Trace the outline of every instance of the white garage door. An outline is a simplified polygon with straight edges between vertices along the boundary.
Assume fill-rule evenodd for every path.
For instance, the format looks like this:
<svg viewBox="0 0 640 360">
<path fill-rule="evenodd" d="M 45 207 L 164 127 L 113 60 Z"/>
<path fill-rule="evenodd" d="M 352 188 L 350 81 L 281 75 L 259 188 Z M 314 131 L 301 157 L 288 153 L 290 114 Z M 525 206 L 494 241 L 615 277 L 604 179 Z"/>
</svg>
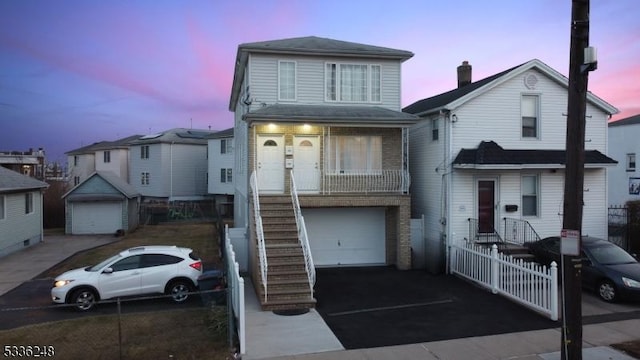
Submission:
<svg viewBox="0 0 640 360">
<path fill-rule="evenodd" d="M 314 264 L 318 266 L 347 265 L 384 264 L 386 260 L 385 255 L 385 213 L 384 208 L 324 208 L 320 209 L 303 209 L 303 215 L 305 219 Z"/>
<path fill-rule="evenodd" d="M 94 203 L 84 202 L 76 202 L 72 204 L 72 234 L 104 234 L 113 233 L 122 228 L 122 202 L 98 202 Z"/>
</svg>

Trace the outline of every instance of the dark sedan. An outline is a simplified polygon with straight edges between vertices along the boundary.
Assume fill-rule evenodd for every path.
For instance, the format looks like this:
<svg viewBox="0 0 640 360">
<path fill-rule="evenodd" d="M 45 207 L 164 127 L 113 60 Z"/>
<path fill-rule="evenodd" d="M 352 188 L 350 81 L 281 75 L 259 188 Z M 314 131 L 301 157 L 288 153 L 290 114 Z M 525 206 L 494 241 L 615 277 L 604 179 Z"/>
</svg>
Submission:
<svg viewBox="0 0 640 360">
<path fill-rule="evenodd" d="M 605 240 L 591 237 L 583 237 L 581 242 L 582 248 L 582 277 L 583 287 L 595 291 L 602 300 L 609 302 L 613 302 L 621 299 L 640 300 L 640 264 L 635 257 L 616 245 Z M 549 237 L 539 241 L 527 244 L 527 246 L 538 262 L 548 265 L 554 260 L 560 269 L 560 241 L 560 237 Z"/>
</svg>

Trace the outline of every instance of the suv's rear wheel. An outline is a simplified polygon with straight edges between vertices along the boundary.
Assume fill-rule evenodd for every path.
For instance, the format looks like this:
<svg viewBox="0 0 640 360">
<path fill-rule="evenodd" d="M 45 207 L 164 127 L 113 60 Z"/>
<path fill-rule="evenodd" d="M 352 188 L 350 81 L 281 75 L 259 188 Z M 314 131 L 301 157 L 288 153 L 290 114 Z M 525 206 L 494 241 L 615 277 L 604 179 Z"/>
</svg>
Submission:
<svg viewBox="0 0 640 360">
<path fill-rule="evenodd" d="M 75 290 L 72 294 L 70 299 L 70 303 L 75 304 L 75 309 L 79 311 L 87 311 L 91 309 L 96 305 L 97 297 L 94 291 L 88 288 L 80 288 L 82 289 Z"/>
<path fill-rule="evenodd" d="M 192 285 L 188 282 L 184 280 L 176 280 L 172 281 L 168 287 L 167 292 L 168 295 L 171 295 L 172 300 L 177 303 L 183 302 L 187 300 L 189 296 L 189 294 L 192 290 Z"/>
</svg>

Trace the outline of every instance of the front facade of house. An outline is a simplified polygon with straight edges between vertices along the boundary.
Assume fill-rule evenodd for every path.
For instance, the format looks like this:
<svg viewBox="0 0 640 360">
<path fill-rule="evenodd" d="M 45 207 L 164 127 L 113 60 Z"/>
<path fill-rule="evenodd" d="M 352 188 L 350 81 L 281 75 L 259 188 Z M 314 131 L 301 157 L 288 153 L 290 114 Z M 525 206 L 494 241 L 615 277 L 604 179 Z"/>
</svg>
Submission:
<svg viewBox="0 0 640 360">
<path fill-rule="evenodd" d="M 0 257 L 4 256 L 42 241 L 43 237 L 43 193 L 49 184 L 0 166 Z"/>
<path fill-rule="evenodd" d="M 103 141 L 66 152 L 68 168 L 68 175 L 72 186 L 76 186 L 85 180 L 97 171 L 108 171 L 123 179 L 125 181 L 130 181 L 128 172 L 129 168 L 129 142 L 136 140 L 141 135 L 135 135 L 112 141 Z"/>
<path fill-rule="evenodd" d="M 462 71 L 458 89 L 411 104 L 403 110 L 421 116 L 424 120 L 413 128 L 411 134 L 412 211 L 414 217 L 425 216 L 427 240 L 437 242 L 465 239 L 477 242 L 484 234 L 487 240 L 531 240 L 531 228 L 541 237 L 557 236 L 562 228 L 565 152 L 567 93 L 567 79 L 540 61 L 534 60 L 477 82 L 470 82 L 470 65 L 464 64 L 457 70 Z M 583 235 L 607 238 L 607 212 L 606 169 L 616 162 L 605 155 L 607 147 L 607 119 L 618 110 L 590 93 L 588 97 L 585 144 L 586 150 L 584 185 Z M 469 73 L 465 80 L 465 68 Z"/>
<path fill-rule="evenodd" d="M 640 115 L 636 115 L 627 118 L 608 123 L 608 137 L 609 155 L 618 161 L 617 165 L 609 171 L 608 188 L 609 204 L 613 206 L 619 206 L 623 205 L 628 201 L 635 201 L 640 200 L 640 169 L 637 165 L 637 157 L 640 153 Z"/>
<path fill-rule="evenodd" d="M 412 56 L 411 52 L 315 37 L 304 37 L 239 45 L 230 108 L 235 114 L 235 227 L 247 227 L 250 239 L 249 249 L 254 277 L 258 274 L 256 232 L 258 217 L 266 223 L 277 215 L 267 215 L 267 206 L 291 206 L 292 198 L 298 199 L 304 221 L 313 263 L 317 266 L 392 264 L 402 269 L 410 268 L 409 222 L 408 127 L 418 121 L 416 117 L 400 112 L 400 85 L 401 63 Z M 267 241 L 269 229 L 265 227 Z"/>
<path fill-rule="evenodd" d="M 208 186 L 208 193 L 214 195 L 216 211 L 222 217 L 229 218 L 233 216 L 234 175 L 234 146 L 233 127 L 216 133 L 211 136 L 208 141 Z"/>
</svg>

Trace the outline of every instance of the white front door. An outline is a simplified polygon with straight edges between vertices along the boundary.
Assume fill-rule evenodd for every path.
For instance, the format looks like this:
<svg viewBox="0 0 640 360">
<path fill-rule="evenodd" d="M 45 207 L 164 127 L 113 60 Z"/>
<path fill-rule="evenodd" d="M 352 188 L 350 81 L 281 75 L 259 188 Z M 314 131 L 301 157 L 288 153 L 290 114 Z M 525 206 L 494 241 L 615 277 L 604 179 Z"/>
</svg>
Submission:
<svg viewBox="0 0 640 360">
<path fill-rule="evenodd" d="M 284 192 L 284 137 L 280 135 L 268 136 L 258 135 L 257 138 L 258 149 L 257 154 L 257 164 L 258 188 L 260 192 L 280 193 Z"/>
<path fill-rule="evenodd" d="M 295 136 L 293 140 L 294 142 L 294 176 L 297 190 L 301 192 L 319 192 L 320 169 L 319 164 L 320 160 L 319 139 L 317 136 Z"/>
</svg>

